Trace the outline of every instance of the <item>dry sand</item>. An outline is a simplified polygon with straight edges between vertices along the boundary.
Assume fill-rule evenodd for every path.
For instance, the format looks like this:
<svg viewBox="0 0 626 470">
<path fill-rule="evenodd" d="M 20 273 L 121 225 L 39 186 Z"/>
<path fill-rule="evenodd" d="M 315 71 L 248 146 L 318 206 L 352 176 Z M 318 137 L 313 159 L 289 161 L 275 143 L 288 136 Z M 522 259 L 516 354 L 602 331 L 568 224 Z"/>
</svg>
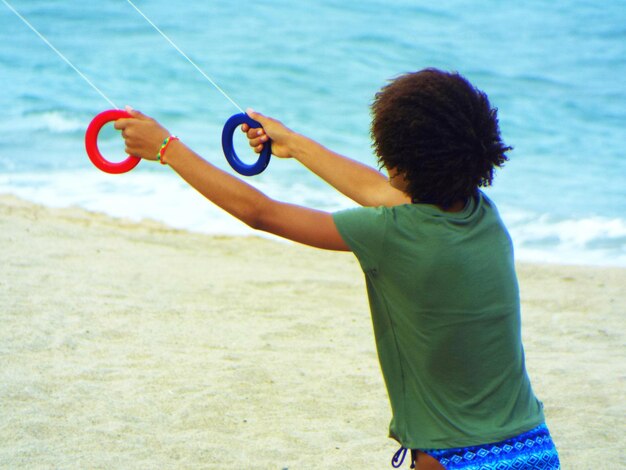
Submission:
<svg viewBox="0 0 626 470">
<path fill-rule="evenodd" d="M 342 469 L 347 468 L 386 469 L 398 445 L 386 437 L 390 411 L 376 357 L 361 271 L 351 254 L 327 252 L 254 237 L 213 237 L 174 230 L 149 222 L 137 224 L 75 209 L 48 209 L 2 195 L 0 207 L 0 469 Z M 626 374 L 625 367 L 626 269 L 521 264 L 519 270 L 523 304 L 523 324 L 528 368 L 537 394 L 544 401 L 546 414 L 565 469 L 625 469 Z"/>
</svg>

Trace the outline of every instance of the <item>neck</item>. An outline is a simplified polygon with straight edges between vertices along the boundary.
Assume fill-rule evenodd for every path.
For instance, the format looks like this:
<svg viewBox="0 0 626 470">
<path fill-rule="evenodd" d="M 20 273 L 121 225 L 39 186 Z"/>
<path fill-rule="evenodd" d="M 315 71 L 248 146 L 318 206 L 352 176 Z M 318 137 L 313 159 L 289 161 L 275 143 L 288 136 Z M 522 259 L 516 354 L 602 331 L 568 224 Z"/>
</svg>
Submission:
<svg viewBox="0 0 626 470">
<path fill-rule="evenodd" d="M 466 202 L 465 200 L 459 200 L 447 207 L 437 206 L 438 207 L 442 210 L 446 212 L 459 212 L 463 210 L 465 206 Z"/>
<path fill-rule="evenodd" d="M 462 211 L 465 207 L 467 201 L 463 199 L 459 199 L 449 206 L 444 206 L 436 204 L 433 204 L 440 209 L 445 212 L 458 212 Z M 412 203 L 417 204 L 422 203 L 418 200 L 413 198 Z"/>
</svg>

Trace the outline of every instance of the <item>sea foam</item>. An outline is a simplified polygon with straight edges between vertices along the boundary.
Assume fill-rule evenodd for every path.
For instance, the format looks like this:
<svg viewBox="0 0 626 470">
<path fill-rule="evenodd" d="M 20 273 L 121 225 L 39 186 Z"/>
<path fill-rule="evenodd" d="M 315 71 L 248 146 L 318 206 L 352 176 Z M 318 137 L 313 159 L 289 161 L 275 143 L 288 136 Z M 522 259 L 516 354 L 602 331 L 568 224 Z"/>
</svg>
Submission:
<svg viewBox="0 0 626 470">
<path fill-rule="evenodd" d="M 135 221 L 147 219 L 158 221 L 174 228 L 215 235 L 265 235 L 248 227 L 205 199 L 175 174 L 167 172 L 137 170 L 123 175 L 107 175 L 94 169 L 53 173 L 0 174 L 0 193 L 11 193 L 30 201 L 53 207 L 77 206 L 88 210 Z M 626 266 L 626 219 L 610 218 L 598 216 L 579 218 L 558 218 L 552 215 L 531 212 L 508 204 L 500 208 L 502 216 L 512 236 L 518 260 L 550 263 L 619 266 Z M 266 178 L 254 181 L 253 185 L 272 197 L 330 212 L 354 206 L 348 199 L 317 183 L 307 184 L 300 180 Z"/>
</svg>

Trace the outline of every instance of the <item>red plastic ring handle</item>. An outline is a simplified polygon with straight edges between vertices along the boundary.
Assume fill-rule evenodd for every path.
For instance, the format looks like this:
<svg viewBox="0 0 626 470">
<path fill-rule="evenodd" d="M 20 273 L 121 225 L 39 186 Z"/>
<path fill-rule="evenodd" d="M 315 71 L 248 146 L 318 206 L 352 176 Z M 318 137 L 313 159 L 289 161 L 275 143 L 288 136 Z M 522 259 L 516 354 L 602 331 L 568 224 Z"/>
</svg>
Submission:
<svg viewBox="0 0 626 470">
<path fill-rule="evenodd" d="M 87 129 L 85 136 L 85 143 L 86 151 L 92 163 L 98 168 L 104 172 L 112 174 L 119 174 L 127 172 L 131 170 L 140 162 L 141 158 L 133 156 L 128 156 L 128 158 L 118 163 L 114 163 L 107 160 L 103 157 L 99 150 L 97 142 L 99 132 L 104 125 L 112 121 L 123 118 L 129 118 L 133 117 L 127 112 L 122 110 L 107 110 L 94 117 Z"/>
</svg>

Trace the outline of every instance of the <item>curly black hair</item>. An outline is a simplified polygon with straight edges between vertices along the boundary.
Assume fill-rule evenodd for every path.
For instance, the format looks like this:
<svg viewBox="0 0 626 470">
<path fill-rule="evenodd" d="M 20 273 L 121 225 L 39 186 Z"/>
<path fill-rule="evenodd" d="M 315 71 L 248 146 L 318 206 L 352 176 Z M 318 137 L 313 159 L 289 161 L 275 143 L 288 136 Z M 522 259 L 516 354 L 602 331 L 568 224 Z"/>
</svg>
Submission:
<svg viewBox="0 0 626 470">
<path fill-rule="evenodd" d="M 477 193 L 478 187 L 491 185 L 495 167 L 501 167 L 508 159 L 505 153 L 513 148 L 504 144 L 501 139 L 496 108 L 492 108 L 486 94 L 476 88 L 460 75 L 430 68 L 400 76 L 385 86 L 376 94 L 371 107 L 373 116 L 371 134 L 380 165 L 388 169 L 396 169 L 407 181 L 407 192 L 414 202 L 433 204 L 446 208 Z"/>
</svg>

